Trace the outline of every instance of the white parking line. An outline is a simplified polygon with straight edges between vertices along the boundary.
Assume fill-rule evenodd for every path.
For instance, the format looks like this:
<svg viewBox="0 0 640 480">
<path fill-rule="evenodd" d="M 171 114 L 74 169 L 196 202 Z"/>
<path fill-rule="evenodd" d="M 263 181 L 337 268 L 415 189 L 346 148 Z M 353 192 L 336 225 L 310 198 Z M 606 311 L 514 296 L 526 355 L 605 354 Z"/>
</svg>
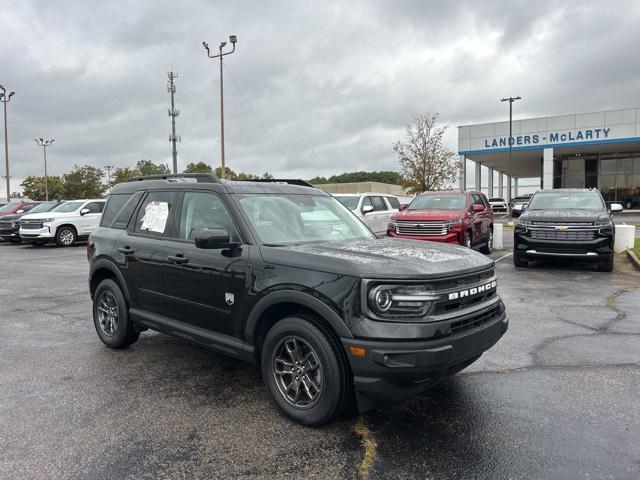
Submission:
<svg viewBox="0 0 640 480">
<path fill-rule="evenodd" d="M 513 254 L 513 252 L 511 252 L 501 257 L 494 261 L 496 262 L 496 263 L 503 259 L 508 257 L 509 256 Z"/>
</svg>

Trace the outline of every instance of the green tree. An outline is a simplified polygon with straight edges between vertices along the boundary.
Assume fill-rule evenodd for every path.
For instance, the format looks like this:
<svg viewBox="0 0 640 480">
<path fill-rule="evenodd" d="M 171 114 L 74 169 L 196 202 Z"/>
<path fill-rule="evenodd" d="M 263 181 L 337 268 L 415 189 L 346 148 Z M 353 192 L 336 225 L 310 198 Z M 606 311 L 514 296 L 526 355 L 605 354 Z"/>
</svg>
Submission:
<svg viewBox="0 0 640 480">
<path fill-rule="evenodd" d="M 209 165 L 204 162 L 198 162 L 196 163 L 189 163 L 186 167 L 183 173 L 212 173 L 212 169 L 210 165 Z"/>
<path fill-rule="evenodd" d="M 399 141 L 393 145 L 393 149 L 397 156 L 405 177 L 405 186 L 413 193 L 421 193 L 425 191 L 441 189 L 451 184 L 458 175 L 460 168 L 460 163 L 455 156 L 454 152 L 445 146 L 443 140 L 447 127 L 441 127 L 436 125 L 438 114 L 418 115 L 406 130 L 405 141 Z"/>
<path fill-rule="evenodd" d="M 170 170 L 167 164 L 156 164 L 149 160 L 141 160 L 136 164 L 136 169 L 141 175 L 145 176 L 149 175 L 166 174 L 170 173 Z"/>
<path fill-rule="evenodd" d="M 237 174 L 232 170 L 228 167 L 225 166 L 225 179 L 230 180 L 236 180 L 237 178 Z M 222 168 L 217 166 L 215 170 L 215 174 L 218 178 L 222 178 L 221 173 L 222 175 Z"/>
<path fill-rule="evenodd" d="M 338 175 L 334 175 L 328 178 L 324 177 L 315 177 L 308 181 L 315 185 L 331 183 L 343 183 L 366 182 L 377 182 L 391 184 L 402 185 L 404 180 L 400 173 L 392 171 L 374 171 L 370 172 L 362 171 L 357 171 L 355 172 L 346 172 Z"/>
<path fill-rule="evenodd" d="M 140 172 L 136 168 L 124 167 L 117 167 L 113 172 L 111 178 L 112 185 L 119 183 L 126 182 L 130 178 L 137 176 L 140 176 Z"/>
<path fill-rule="evenodd" d="M 103 196 L 106 190 L 106 186 L 101 181 L 104 174 L 101 169 L 87 165 L 81 167 L 76 165 L 72 171 L 63 175 L 62 179 L 64 184 L 63 190 L 64 198 L 72 199 L 75 198 L 99 198 Z"/>
<path fill-rule="evenodd" d="M 28 176 L 21 184 L 24 196 L 30 199 L 38 201 L 42 201 L 46 199 L 45 182 L 45 176 Z M 50 199 L 57 199 L 64 198 L 64 186 L 62 178 L 58 176 L 48 176 L 48 190 Z"/>
</svg>

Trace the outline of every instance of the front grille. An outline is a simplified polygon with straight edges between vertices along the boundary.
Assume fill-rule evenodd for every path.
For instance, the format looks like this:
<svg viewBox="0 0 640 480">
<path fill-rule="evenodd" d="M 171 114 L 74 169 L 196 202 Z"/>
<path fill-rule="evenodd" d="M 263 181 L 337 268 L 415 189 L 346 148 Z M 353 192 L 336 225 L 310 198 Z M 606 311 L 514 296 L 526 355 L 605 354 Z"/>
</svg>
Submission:
<svg viewBox="0 0 640 480">
<path fill-rule="evenodd" d="M 24 220 L 20 222 L 20 225 L 22 229 L 39 229 L 43 228 L 43 222 L 34 220 Z"/>
<path fill-rule="evenodd" d="M 502 305 L 497 305 L 489 309 L 479 312 L 472 316 L 460 321 L 454 322 L 451 325 L 451 334 L 454 335 L 466 330 L 478 327 L 492 320 L 502 312 Z"/>
<path fill-rule="evenodd" d="M 396 227 L 396 233 L 400 235 L 425 236 L 441 236 L 447 234 L 447 227 L 444 221 L 398 221 Z"/>
<path fill-rule="evenodd" d="M 12 226 L 12 222 L 2 221 L 0 221 L 0 230 L 3 230 L 15 228 Z"/>
<path fill-rule="evenodd" d="M 462 308 L 466 308 L 475 304 L 483 302 L 493 297 L 497 294 L 496 289 L 494 288 L 485 293 L 454 300 L 442 300 L 437 303 L 436 304 L 432 313 L 435 315 L 448 312 Z"/>
<path fill-rule="evenodd" d="M 570 241 L 587 241 L 594 240 L 597 236 L 598 228 L 589 223 L 575 224 L 564 224 L 560 223 L 554 224 L 539 222 L 535 222 L 534 226 L 528 227 L 529 237 L 535 240 L 547 240 Z"/>
</svg>

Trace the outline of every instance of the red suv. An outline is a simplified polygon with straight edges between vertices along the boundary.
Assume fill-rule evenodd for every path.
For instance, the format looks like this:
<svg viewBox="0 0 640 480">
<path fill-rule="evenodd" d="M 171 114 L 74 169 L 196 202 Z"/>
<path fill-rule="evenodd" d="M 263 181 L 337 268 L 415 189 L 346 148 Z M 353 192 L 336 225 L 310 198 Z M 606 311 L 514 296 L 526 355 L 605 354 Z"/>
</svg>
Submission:
<svg viewBox="0 0 640 480">
<path fill-rule="evenodd" d="M 42 202 L 37 201 L 25 200 L 15 200 L 0 207 L 0 217 L 8 215 L 12 215 L 16 214 L 25 213 L 36 206 Z"/>
<path fill-rule="evenodd" d="M 397 214 L 392 216 L 387 229 L 388 236 L 459 244 L 472 248 L 478 247 L 484 253 L 491 253 L 493 242 L 493 212 L 486 196 L 480 192 L 466 191 L 444 191 L 440 192 L 426 192 L 414 198 L 412 202 Z"/>
</svg>

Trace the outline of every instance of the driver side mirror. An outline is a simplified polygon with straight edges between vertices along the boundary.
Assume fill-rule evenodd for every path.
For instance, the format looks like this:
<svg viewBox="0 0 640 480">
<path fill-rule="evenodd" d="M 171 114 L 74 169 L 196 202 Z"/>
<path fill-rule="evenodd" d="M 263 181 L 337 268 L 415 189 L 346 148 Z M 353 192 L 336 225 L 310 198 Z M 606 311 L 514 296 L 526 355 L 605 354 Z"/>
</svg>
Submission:
<svg viewBox="0 0 640 480">
<path fill-rule="evenodd" d="M 362 213 L 365 214 L 372 212 L 374 210 L 373 206 L 369 205 L 366 205 L 362 207 Z"/>
<path fill-rule="evenodd" d="M 622 204 L 617 203 L 614 203 L 610 204 L 610 209 L 611 213 L 623 211 L 623 207 Z"/>
<path fill-rule="evenodd" d="M 25 210 L 24 209 L 20 209 L 16 211 L 16 214 L 20 214 L 25 212 Z"/>
<path fill-rule="evenodd" d="M 80 215 L 83 216 L 89 213 L 90 213 L 90 209 L 86 208 L 84 208 L 80 210 Z"/>
<path fill-rule="evenodd" d="M 194 240 L 197 248 L 206 249 L 223 249 L 232 248 L 238 246 L 239 244 L 231 241 L 228 232 L 223 229 L 203 229 L 196 232 Z"/>
<path fill-rule="evenodd" d="M 481 212 L 485 210 L 485 209 L 483 205 L 475 204 L 473 205 L 472 206 L 472 211 L 475 212 Z"/>
</svg>

